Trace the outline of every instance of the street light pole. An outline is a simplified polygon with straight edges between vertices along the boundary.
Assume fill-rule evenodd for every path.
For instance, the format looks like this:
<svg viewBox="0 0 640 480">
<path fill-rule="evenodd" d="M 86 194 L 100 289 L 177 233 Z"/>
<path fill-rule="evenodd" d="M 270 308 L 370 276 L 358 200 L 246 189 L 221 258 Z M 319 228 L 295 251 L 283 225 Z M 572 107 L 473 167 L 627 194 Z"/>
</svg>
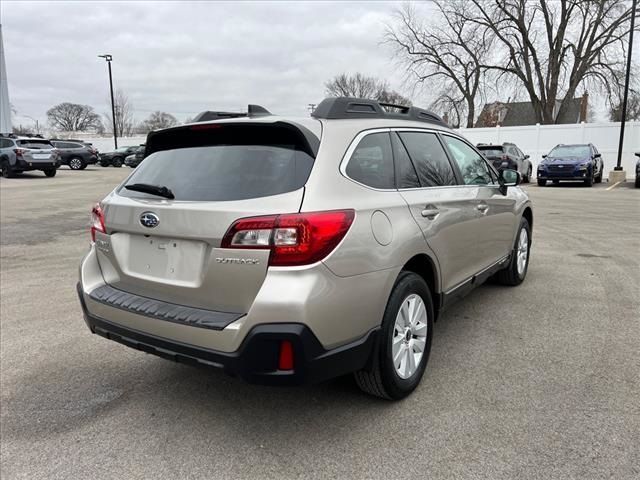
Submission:
<svg viewBox="0 0 640 480">
<path fill-rule="evenodd" d="M 98 55 L 98 57 L 103 58 L 107 61 L 108 65 L 109 78 L 110 90 L 111 101 L 112 115 L 113 129 L 115 150 L 118 148 L 117 139 L 117 132 L 116 123 L 115 108 L 114 95 L 112 77 L 111 63 L 112 59 L 112 55 L 108 54 L 104 54 L 102 55 Z"/>
<path fill-rule="evenodd" d="M 629 37 L 628 54 L 625 83 L 621 115 L 622 113 L 617 163 L 614 169 L 616 171 L 622 171 L 623 169 L 621 165 L 625 128 L 627 109 L 628 94 L 629 88 L 631 64 L 632 59 L 633 39 L 637 1 L 638 0 L 633 0 L 631 11 L 631 23 Z"/>
</svg>

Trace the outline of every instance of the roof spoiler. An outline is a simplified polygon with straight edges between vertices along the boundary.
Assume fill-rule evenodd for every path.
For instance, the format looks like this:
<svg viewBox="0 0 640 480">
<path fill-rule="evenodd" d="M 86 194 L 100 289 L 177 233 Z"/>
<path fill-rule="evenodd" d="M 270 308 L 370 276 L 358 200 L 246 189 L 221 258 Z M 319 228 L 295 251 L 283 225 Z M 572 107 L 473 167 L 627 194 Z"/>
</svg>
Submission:
<svg viewBox="0 0 640 480">
<path fill-rule="evenodd" d="M 214 111 L 205 111 L 200 113 L 193 119 L 193 123 L 217 120 L 224 119 L 246 117 L 252 118 L 257 117 L 273 115 L 267 109 L 259 105 L 248 104 L 247 112 L 236 112 Z"/>
<path fill-rule="evenodd" d="M 448 127 L 447 123 L 443 121 L 441 117 L 434 113 L 417 107 L 379 102 L 375 100 L 350 97 L 331 97 L 323 100 L 315 109 L 312 114 L 313 118 L 324 119 L 342 119 L 365 118 L 398 119 L 425 122 Z"/>
</svg>

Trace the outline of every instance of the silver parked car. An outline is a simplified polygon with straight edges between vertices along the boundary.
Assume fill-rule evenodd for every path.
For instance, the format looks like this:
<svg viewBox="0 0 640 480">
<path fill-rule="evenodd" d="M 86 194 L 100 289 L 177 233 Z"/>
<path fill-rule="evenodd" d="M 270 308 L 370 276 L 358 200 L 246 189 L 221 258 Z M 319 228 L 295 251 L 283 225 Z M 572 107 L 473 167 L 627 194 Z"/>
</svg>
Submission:
<svg viewBox="0 0 640 480">
<path fill-rule="evenodd" d="M 56 175 L 60 162 L 60 157 L 58 152 L 50 141 L 41 137 L 37 137 L 17 136 L 13 134 L 7 135 L 0 135 L 0 166 L 2 177 L 7 178 L 11 178 L 20 173 L 28 171 L 38 170 L 43 171 L 47 177 L 52 177 Z"/>
<path fill-rule="evenodd" d="M 295 119 L 274 116 L 261 107 L 250 105 L 246 116 L 186 125 L 153 132 L 147 138 L 145 162 L 93 209 L 91 248 L 81 263 L 78 290 L 86 322 L 92 332 L 140 350 L 179 361 L 216 367 L 255 383 L 294 384 L 319 381 L 353 372 L 359 387 L 372 394 L 396 400 L 407 395 L 418 385 L 426 367 L 433 335 L 433 323 L 448 305 L 493 275 L 505 285 L 520 285 L 527 273 L 533 218 L 531 200 L 517 185 L 521 175 L 507 168 L 499 174 L 472 145 L 445 125 L 435 114 L 416 108 L 381 105 L 374 101 L 350 98 L 325 99 L 310 118 Z"/>
</svg>

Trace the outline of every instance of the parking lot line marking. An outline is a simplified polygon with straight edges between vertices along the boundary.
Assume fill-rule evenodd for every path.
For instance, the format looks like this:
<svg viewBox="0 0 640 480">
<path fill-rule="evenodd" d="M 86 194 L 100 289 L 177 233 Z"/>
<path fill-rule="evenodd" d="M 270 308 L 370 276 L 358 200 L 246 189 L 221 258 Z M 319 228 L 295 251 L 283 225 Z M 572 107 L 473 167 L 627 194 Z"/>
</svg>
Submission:
<svg viewBox="0 0 640 480">
<path fill-rule="evenodd" d="M 606 191 L 611 190 L 616 187 L 621 183 L 623 182 L 619 181 L 605 189 L 608 190 Z"/>
</svg>

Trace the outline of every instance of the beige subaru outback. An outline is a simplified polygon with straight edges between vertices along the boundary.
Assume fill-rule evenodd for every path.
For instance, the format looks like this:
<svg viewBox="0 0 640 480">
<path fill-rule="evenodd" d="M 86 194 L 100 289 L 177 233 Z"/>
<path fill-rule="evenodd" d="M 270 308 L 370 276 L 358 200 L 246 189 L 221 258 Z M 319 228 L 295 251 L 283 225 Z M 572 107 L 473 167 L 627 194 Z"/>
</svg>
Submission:
<svg viewBox="0 0 640 480">
<path fill-rule="evenodd" d="M 352 372 L 363 391 L 390 399 L 400 399 L 417 388 L 427 364 L 433 335 L 433 323 L 448 305 L 493 275 L 503 285 L 519 285 L 527 274 L 533 219 L 530 199 L 518 186 L 521 176 L 511 169 L 497 173 L 476 148 L 429 111 L 352 98 L 325 99 L 309 119 L 280 117 L 252 104 L 245 115 L 205 111 L 195 123 L 153 132 L 148 136 L 144 163 L 92 210 L 91 247 L 81 263 L 78 290 L 87 325 L 92 332 L 134 348 L 180 362 L 211 366 L 254 383 L 285 385 L 316 382 Z"/>
</svg>

